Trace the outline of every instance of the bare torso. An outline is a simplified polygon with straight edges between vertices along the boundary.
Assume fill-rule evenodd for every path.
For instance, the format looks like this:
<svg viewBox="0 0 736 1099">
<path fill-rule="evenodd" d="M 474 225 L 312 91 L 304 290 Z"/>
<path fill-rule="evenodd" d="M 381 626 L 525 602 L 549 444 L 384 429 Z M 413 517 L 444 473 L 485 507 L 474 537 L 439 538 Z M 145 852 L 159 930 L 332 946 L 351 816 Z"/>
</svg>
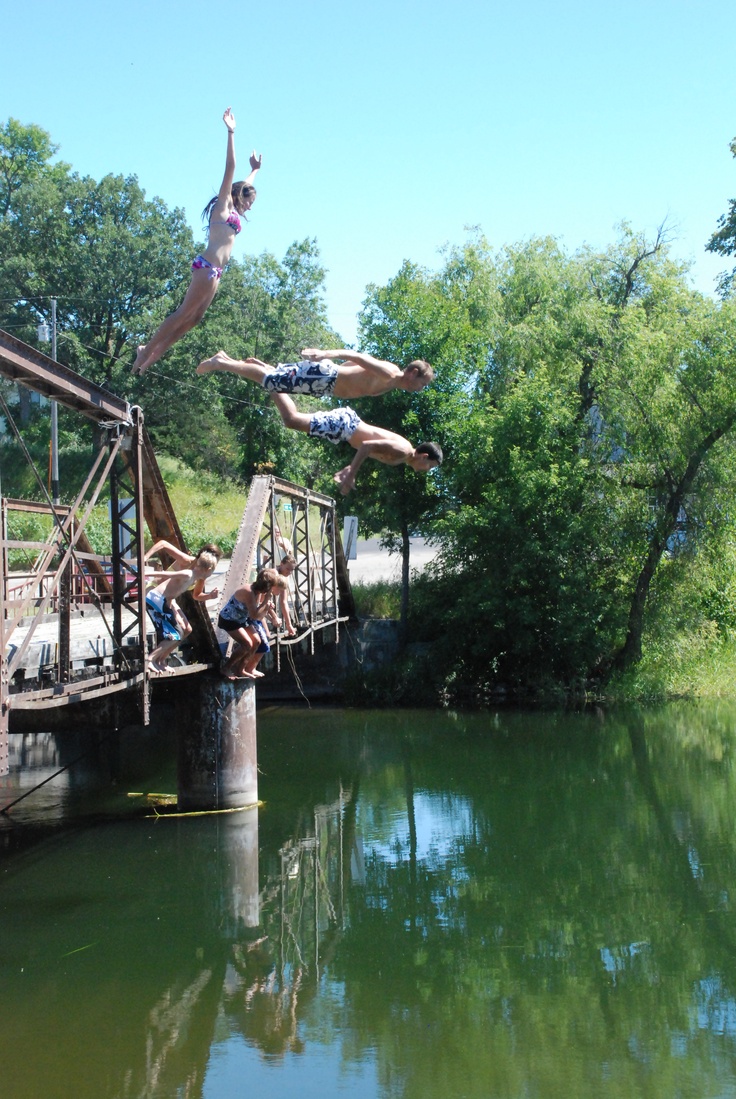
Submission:
<svg viewBox="0 0 736 1099">
<path fill-rule="evenodd" d="M 403 463 L 413 456 L 414 448 L 409 441 L 396 433 L 384 428 L 366 424 L 361 420 L 359 425 L 348 441 L 357 451 L 363 443 L 380 444 L 374 447 L 371 456 L 383 463 L 389 465 L 398 465 Z"/>
<path fill-rule="evenodd" d="M 382 377 L 373 373 L 362 366 L 348 362 L 340 364 L 333 394 L 337 398 L 349 399 L 365 396 L 377 396 L 397 388 L 397 382 L 402 376 L 402 372 L 397 368 L 395 377 L 390 378 Z"/>
<path fill-rule="evenodd" d="M 210 221 L 207 246 L 202 255 L 211 263 L 219 267 L 225 267 L 230 259 L 236 234 L 234 228 L 225 221 L 230 211 L 221 212 L 216 206 Z"/>
</svg>

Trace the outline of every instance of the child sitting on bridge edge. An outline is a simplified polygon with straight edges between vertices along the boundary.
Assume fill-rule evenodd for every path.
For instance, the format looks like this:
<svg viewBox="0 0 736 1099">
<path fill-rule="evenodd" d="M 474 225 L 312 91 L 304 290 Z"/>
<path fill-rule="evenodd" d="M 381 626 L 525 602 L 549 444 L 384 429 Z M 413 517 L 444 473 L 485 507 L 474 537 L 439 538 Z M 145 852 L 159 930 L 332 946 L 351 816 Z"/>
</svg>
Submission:
<svg viewBox="0 0 736 1099">
<path fill-rule="evenodd" d="M 160 579 L 160 583 L 145 595 L 147 610 L 156 629 L 157 644 L 149 656 L 149 669 L 155 676 L 167 673 L 166 660 L 182 641 L 192 633 L 192 627 L 177 602 L 178 597 L 190 588 L 194 588 L 192 595 L 195 600 L 203 602 L 218 597 L 218 588 L 208 592 L 204 592 L 204 582 L 215 571 L 220 554 L 212 551 L 218 547 L 201 549 L 189 566 L 174 572 L 154 571 L 146 574 L 146 579 Z M 158 548 L 173 549 L 183 559 L 189 556 L 166 544 L 158 543 L 149 552 L 149 556 Z"/>
</svg>

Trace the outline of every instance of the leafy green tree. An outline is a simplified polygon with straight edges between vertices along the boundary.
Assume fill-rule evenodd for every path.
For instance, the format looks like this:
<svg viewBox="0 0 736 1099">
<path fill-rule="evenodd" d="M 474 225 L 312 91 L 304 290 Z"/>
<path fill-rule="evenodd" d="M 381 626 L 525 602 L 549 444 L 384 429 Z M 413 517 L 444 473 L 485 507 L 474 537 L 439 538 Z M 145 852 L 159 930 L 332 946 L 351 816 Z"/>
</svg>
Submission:
<svg viewBox="0 0 736 1099">
<path fill-rule="evenodd" d="M 385 288 L 369 286 L 360 319 L 359 347 L 379 357 L 404 366 L 414 359 L 427 359 L 436 371 L 433 383 L 416 395 L 398 391 L 353 402 L 362 419 L 400 433 L 416 445 L 423 441 L 438 442 L 443 449 L 445 465 L 452 465 L 456 458 L 457 424 L 463 420 L 467 410 L 466 386 L 478 371 L 484 350 L 478 343 L 473 311 L 481 308 L 485 290 L 479 257 L 485 246 L 481 240 L 468 245 L 460 258 L 453 253 L 438 276 L 407 262 Z M 345 506 L 358 515 L 369 532 L 382 534 L 383 544 L 402 553 L 401 623 L 405 624 L 408 612 L 411 535 L 430 533 L 431 523 L 448 504 L 448 481 L 442 467 L 426 477 L 414 473 L 404 466 L 391 467 L 370 463 L 361 469 L 359 483 Z"/>
<path fill-rule="evenodd" d="M 713 485 L 732 495 L 734 486 L 730 441 L 736 410 L 736 373 L 733 366 L 736 325 L 733 303 L 715 304 L 690 289 L 685 271 L 669 260 L 663 232 L 651 243 L 624 229 L 618 243 L 602 255 L 584 251 L 568 257 L 554 241 L 536 240 L 480 260 L 489 268 L 478 336 L 486 351 L 474 373 L 473 403 L 453 445 L 454 461 L 442 471 L 448 508 L 433 524 L 443 549 L 435 578 L 418 586 L 418 612 L 424 631 L 445 641 L 449 630 L 457 641 L 447 661 L 446 678 L 484 689 L 500 681 L 518 686 L 586 682 L 638 661 L 657 587 L 693 571 L 685 558 L 704 554 L 713 530 Z M 668 566 L 678 553 L 682 559 L 677 571 Z"/>
<path fill-rule="evenodd" d="M 6 219 L 11 212 L 15 194 L 25 185 L 48 173 L 48 162 L 58 150 L 58 146 L 52 144 L 48 133 L 36 125 L 25 126 L 11 117 L 5 125 L 0 125 L 0 218 Z M 56 171 L 64 173 L 67 165 L 57 165 Z"/>
<path fill-rule="evenodd" d="M 732 256 L 736 254 L 736 199 L 730 199 L 728 211 L 718 219 L 718 230 L 711 237 L 707 247 L 710 252 L 725 256 Z M 730 272 L 724 273 L 720 281 L 720 290 L 725 295 L 732 291 L 736 269 Z M 736 138 L 729 144 L 732 155 L 736 158 Z"/>
</svg>

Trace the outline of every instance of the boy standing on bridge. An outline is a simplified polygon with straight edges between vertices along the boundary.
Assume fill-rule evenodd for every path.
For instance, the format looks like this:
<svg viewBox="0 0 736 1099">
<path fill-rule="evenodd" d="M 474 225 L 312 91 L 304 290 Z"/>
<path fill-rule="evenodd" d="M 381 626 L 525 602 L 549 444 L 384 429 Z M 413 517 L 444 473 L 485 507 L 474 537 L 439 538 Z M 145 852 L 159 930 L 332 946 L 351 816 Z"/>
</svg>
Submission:
<svg viewBox="0 0 736 1099">
<path fill-rule="evenodd" d="M 204 582 L 216 569 L 218 558 L 210 549 L 201 549 L 190 566 L 175 572 L 157 572 L 147 573 L 147 578 L 154 579 L 162 578 L 160 583 L 146 594 L 146 606 L 156 630 L 158 643 L 149 656 L 149 669 L 154 674 L 158 675 L 167 673 L 166 660 L 182 641 L 192 633 L 192 627 L 178 604 L 177 598 L 194 585 L 193 598 L 199 602 L 218 597 L 218 589 L 204 592 Z"/>
<path fill-rule="evenodd" d="M 301 394 L 342 399 L 377 396 L 396 389 L 412 392 L 419 392 L 433 381 L 434 370 L 426 360 L 414 360 L 403 370 L 391 362 L 380 360 L 370 355 L 345 349 L 324 350 L 308 348 L 302 350 L 303 360 L 297 363 L 281 364 L 274 367 L 256 358 L 235 361 L 222 350 L 198 365 L 197 374 L 217 371 L 231 372 L 261 385 L 270 393 Z M 344 359 L 344 364 L 337 365 L 330 361 L 335 358 Z"/>
</svg>

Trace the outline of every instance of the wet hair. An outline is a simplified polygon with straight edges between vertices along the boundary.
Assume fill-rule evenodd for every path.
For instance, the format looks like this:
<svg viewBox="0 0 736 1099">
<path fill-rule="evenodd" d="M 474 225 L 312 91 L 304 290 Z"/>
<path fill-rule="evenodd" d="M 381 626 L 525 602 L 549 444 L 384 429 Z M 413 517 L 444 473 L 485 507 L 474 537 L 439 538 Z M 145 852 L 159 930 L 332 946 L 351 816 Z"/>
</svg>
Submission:
<svg viewBox="0 0 736 1099">
<path fill-rule="evenodd" d="M 200 546 L 195 556 L 197 557 L 204 552 L 214 555 L 218 562 L 222 556 L 222 551 L 219 546 L 213 543 L 205 543 Z"/>
<path fill-rule="evenodd" d="M 256 579 L 251 586 L 253 591 L 260 593 L 264 593 L 269 591 L 280 577 L 276 570 L 271 568 L 263 568 L 258 573 Z"/>
<path fill-rule="evenodd" d="M 422 454 L 427 456 L 441 465 L 443 461 L 443 453 L 441 448 L 438 444 L 431 442 L 423 442 L 418 445 L 415 450 L 415 454 Z"/>
<path fill-rule="evenodd" d="M 287 578 L 277 573 L 277 579 L 273 583 L 272 587 L 281 590 L 288 590 L 288 582 Z"/>
<path fill-rule="evenodd" d="M 232 184 L 231 195 L 233 202 L 237 207 L 237 200 L 241 198 L 246 198 L 251 196 L 255 199 L 257 193 L 255 187 L 243 181 L 238 181 Z M 202 220 L 208 224 L 219 196 L 215 195 L 208 203 L 202 211 Z M 242 215 L 246 221 L 245 215 Z"/>
<path fill-rule="evenodd" d="M 434 377 L 434 368 L 425 360 L 414 360 L 407 365 L 404 369 L 404 373 L 410 372 L 431 382 Z"/>
<path fill-rule="evenodd" d="M 286 553 L 281 557 L 280 565 L 289 565 L 296 566 L 296 559 L 294 555 L 290 553 Z"/>
</svg>

